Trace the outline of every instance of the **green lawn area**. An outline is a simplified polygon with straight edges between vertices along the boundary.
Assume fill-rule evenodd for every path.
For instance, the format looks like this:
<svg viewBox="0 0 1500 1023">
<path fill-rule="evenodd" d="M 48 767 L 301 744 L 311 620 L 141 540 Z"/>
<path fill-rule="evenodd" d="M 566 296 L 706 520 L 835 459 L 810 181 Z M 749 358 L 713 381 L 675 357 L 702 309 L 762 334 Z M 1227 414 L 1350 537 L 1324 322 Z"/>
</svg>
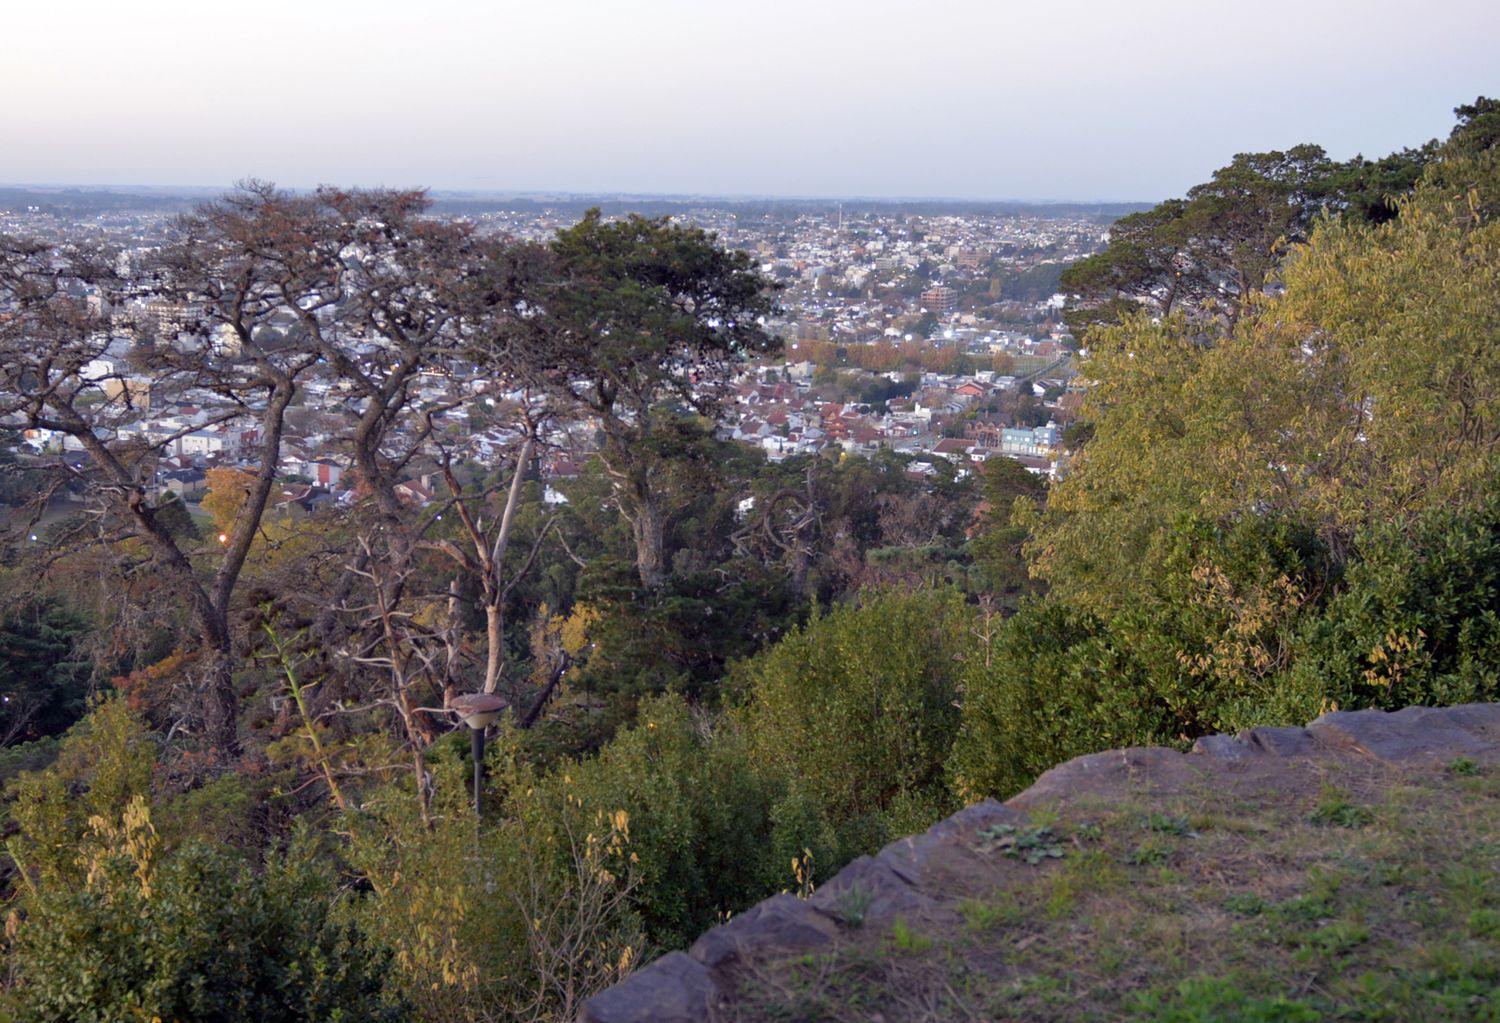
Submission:
<svg viewBox="0 0 1500 1023">
<path fill-rule="evenodd" d="M 1034 812 L 1028 825 L 974 838 L 976 850 L 995 859 L 990 887 L 970 883 L 934 918 L 846 928 L 847 939 L 831 952 L 763 964 L 746 974 L 725 1019 L 802 1021 L 885 1020 L 1155 1020 L 1163 1023 L 1500 1020 L 1500 769 L 1459 760 L 1444 768 L 1360 777 L 1330 766 L 1309 790 L 1229 797 L 1212 789 L 1125 805 L 1071 805 L 1062 811 Z M 858 905 L 849 905 L 846 923 L 858 918 Z"/>
</svg>

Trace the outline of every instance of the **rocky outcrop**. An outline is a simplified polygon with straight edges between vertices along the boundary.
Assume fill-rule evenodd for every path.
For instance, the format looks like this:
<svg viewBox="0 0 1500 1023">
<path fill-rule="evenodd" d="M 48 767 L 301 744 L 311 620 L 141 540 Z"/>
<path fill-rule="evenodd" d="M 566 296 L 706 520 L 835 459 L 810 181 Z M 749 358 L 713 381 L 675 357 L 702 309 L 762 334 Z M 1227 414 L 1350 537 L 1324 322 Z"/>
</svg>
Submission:
<svg viewBox="0 0 1500 1023">
<path fill-rule="evenodd" d="M 972 805 L 920 834 L 897 840 L 873 855 L 854 860 L 806 900 L 777 895 L 701 936 L 686 953 L 673 951 L 586 1003 L 581 1018 L 588 1023 L 695 1023 L 709 1019 L 719 1001 L 732 989 L 736 968 L 756 958 L 816 950 L 837 941 L 853 904 L 869 924 L 904 915 L 940 920 L 954 914 L 944 896 L 944 879 L 986 869 L 974 846 L 975 834 L 996 824 L 1023 822 L 1029 809 L 1093 798 L 1108 800 L 1145 792 L 1172 793 L 1207 784 L 1227 791 L 1262 792 L 1277 784 L 1295 783 L 1308 769 L 1338 764 L 1375 770 L 1438 766 L 1463 758 L 1482 764 L 1500 763 L 1500 703 L 1441 708 L 1412 707 L 1390 713 L 1372 710 L 1328 713 L 1305 727 L 1265 727 L 1200 739 L 1189 754 L 1166 748 L 1123 749 L 1080 757 L 1045 772 L 1033 786 L 1002 804 L 991 799 Z"/>
</svg>

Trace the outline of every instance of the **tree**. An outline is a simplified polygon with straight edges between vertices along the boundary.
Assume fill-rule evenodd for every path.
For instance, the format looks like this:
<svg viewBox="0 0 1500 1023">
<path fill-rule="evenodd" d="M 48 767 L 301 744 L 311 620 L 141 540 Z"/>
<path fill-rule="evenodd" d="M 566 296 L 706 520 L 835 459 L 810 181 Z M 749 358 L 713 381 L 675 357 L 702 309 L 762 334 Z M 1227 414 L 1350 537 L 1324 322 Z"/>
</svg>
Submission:
<svg viewBox="0 0 1500 1023">
<path fill-rule="evenodd" d="M 1117 322 L 1134 309 L 1142 308 L 1159 317 L 1181 310 L 1203 326 L 1216 319 L 1232 330 L 1250 298 L 1263 292 L 1267 279 L 1293 245 L 1305 241 L 1316 217 L 1323 212 L 1341 213 L 1364 222 L 1381 222 L 1393 216 L 1390 201 L 1412 190 L 1435 146 L 1404 150 L 1374 162 L 1359 156 L 1341 164 L 1329 160 L 1321 147 L 1305 144 L 1283 151 L 1238 154 L 1206 182 L 1190 189 L 1184 199 L 1169 199 L 1150 210 L 1124 217 L 1113 226 L 1107 248 L 1075 264 L 1062 274 L 1061 286 L 1081 300 L 1068 312 L 1069 327 L 1079 334 L 1090 324 Z"/>
<path fill-rule="evenodd" d="M 215 534 L 227 537 L 242 510 L 254 479 L 251 474 L 229 467 L 214 467 L 205 472 L 205 492 L 199 505 L 211 518 Z"/>
<path fill-rule="evenodd" d="M 1335 168 L 1324 187 L 1330 195 L 1329 208 L 1352 218 L 1374 224 L 1383 223 L 1396 217 L 1396 200 L 1410 193 L 1419 181 L 1426 166 L 1434 157 L 1437 147 L 1434 141 L 1421 147 L 1404 149 L 1373 162 L 1359 155 Z"/>
<path fill-rule="evenodd" d="M 1006 798 L 1024 789 L 1043 771 L 1070 758 L 1121 746 L 1163 744 L 1176 738 L 1152 678 L 1100 619 L 1058 599 L 1028 602 L 985 642 L 979 656 L 970 657 L 962 670 L 962 722 L 953 740 L 947 770 L 957 795 L 967 801 L 986 796 Z"/>
<path fill-rule="evenodd" d="M 76 296 L 91 290 L 109 295 L 118 282 L 106 252 L 7 238 L 0 240 L 0 295 L 16 309 L 0 328 L 0 421 L 6 430 L 41 429 L 66 437 L 82 454 L 47 462 L 52 478 L 37 507 L 65 480 L 82 488 L 99 510 L 105 527 L 86 542 L 108 546 L 133 536 L 148 553 L 158 575 L 191 615 L 199 640 L 195 716 L 208 743 L 230 756 L 238 750 L 234 642 L 230 616 L 232 601 L 277 473 L 285 414 L 316 354 L 270 344 L 261 328 L 292 307 L 316 306 L 329 286 L 329 269 L 310 249 L 295 203 L 265 186 L 252 186 L 182 219 L 179 243 L 166 252 L 156 268 L 158 293 L 190 306 L 197 315 L 176 338 L 152 339 L 132 327 L 124 340 L 131 350 L 127 367 L 99 371 L 100 359 L 114 351 L 111 324 Z M 134 430 L 142 412 L 134 401 L 140 377 L 161 395 L 213 394 L 217 410 L 195 426 L 246 427 L 253 431 L 247 456 L 252 477 L 240 512 L 222 544 L 201 551 L 178 540 L 150 485 L 159 454 L 194 426 L 163 435 Z M 235 355 L 222 350 L 224 332 L 234 338 Z M 194 558 L 212 565 L 205 577 L 196 570 Z"/>
<path fill-rule="evenodd" d="M 351 643 L 356 660 L 385 668 L 391 685 L 385 701 L 399 719 L 415 752 L 436 738 L 437 728 L 412 691 L 423 677 L 450 692 L 459 688 L 455 656 L 439 664 L 423 650 L 436 645 L 435 628 L 408 608 L 419 537 L 432 519 L 413 515 L 396 491 L 425 456 L 432 459 L 439 420 L 466 400 L 455 383 L 440 397 L 417 398 L 418 377 L 426 371 L 451 381 L 475 320 L 488 312 L 473 303 L 469 285 L 493 247 L 476 239 L 468 226 L 424 217 L 430 200 L 420 191 L 322 189 L 300 200 L 298 212 L 312 248 L 328 267 L 329 285 L 316 304 L 294 306 L 297 339 L 314 350 L 351 393 L 346 406 L 354 415 L 345 435 L 362 496 L 350 565 L 318 619 L 318 640 L 328 646 L 336 641 L 335 618 L 360 637 Z M 352 612 L 350 599 L 360 581 L 369 585 L 353 603 L 362 610 Z M 417 599 L 439 604 L 427 593 Z"/>
<path fill-rule="evenodd" d="M 1165 561 L 1175 525 L 1186 513 L 1221 522 L 1248 514 L 1275 514 L 1308 525 L 1338 563 L 1347 558 L 1354 535 L 1371 522 L 1403 519 L 1428 508 L 1469 504 L 1493 487 L 1500 448 L 1500 360 L 1492 343 L 1499 316 L 1500 221 L 1484 220 L 1484 207 L 1470 198 L 1500 180 L 1493 154 L 1439 160 L 1393 221 L 1373 227 L 1350 219 L 1324 222 L 1281 270 L 1282 294 L 1265 299 L 1235 332 L 1206 347 L 1188 322 L 1175 317 L 1157 323 L 1140 314 L 1115 327 L 1097 330 L 1081 374 L 1092 381 L 1082 412 L 1096 433 L 1049 496 L 1048 508 L 1029 546 L 1035 570 L 1072 600 L 1101 613 L 1134 602 Z M 1433 180 L 1473 183 L 1459 193 Z"/>
<path fill-rule="evenodd" d="M 1191 270 L 1207 281 L 1223 298 L 1214 298 L 1213 311 L 1225 317 L 1231 330 L 1251 296 L 1259 294 L 1289 245 L 1304 239 L 1317 213 L 1323 208 L 1327 198 L 1324 184 L 1333 166 L 1320 146 L 1302 144 L 1284 152 L 1238 154 L 1228 166 L 1216 171 L 1210 181 L 1189 190 L 1183 225 L 1188 237 L 1187 254 Z"/>
<path fill-rule="evenodd" d="M 594 417 L 600 431 L 600 455 L 614 483 L 614 501 L 633 529 L 638 575 L 645 586 L 661 584 L 671 560 L 665 542 L 667 509 L 662 506 L 659 481 L 670 454 L 670 433 L 661 426 L 682 409 L 710 417 L 718 411 L 731 375 L 744 357 L 774 353 L 781 343 L 765 331 L 765 320 L 774 310 L 774 285 L 757 271 L 746 253 L 723 250 L 706 232 L 637 216 L 607 223 L 596 208 L 554 239 L 544 273 L 524 300 L 534 315 L 508 338 L 494 338 L 500 357 L 512 355 L 536 386 L 571 412 Z"/>
<path fill-rule="evenodd" d="M 1472 104 L 1462 104 L 1453 110 L 1458 121 L 1444 147 L 1445 154 L 1449 156 L 1474 156 L 1495 147 L 1500 140 L 1500 101 L 1480 95 Z"/>
<path fill-rule="evenodd" d="M 1108 248 L 1074 264 L 1062 275 L 1062 287 L 1079 299 L 1068 311 L 1068 324 L 1079 336 L 1089 324 L 1117 322 L 1137 306 L 1164 317 L 1185 305 L 1193 316 L 1205 311 L 1233 326 L 1249 297 L 1261 291 L 1267 276 L 1296 244 L 1305 241 L 1317 216 L 1325 211 L 1359 223 L 1380 224 L 1396 217 L 1396 201 L 1411 194 L 1423 176 L 1441 179 L 1456 158 L 1478 156 L 1493 148 L 1500 135 L 1500 103 L 1483 96 L 1454 110 L 1458 123 L 1444 144 L 1434 140 L 1372 161 L 1360 155 L 1340 164 L 1328 159 L 1320 147 L 1304 144 L 1283 152 L 1239 154 L 1207 182 L 1190 189 L 1185 199 L 1170 199 L 1147 211 L 1128 216 L 1113 224 Z"/>
<path fill-rule="evenodd" d="M 87 631 L 87 621 L 54 600 L 39 598 L 0 616 L 0 747 L 26 739 L 60 733 L 83 714 L 89 689 L 89 667 L 77 650 L 79 638 Z"/>
<path fill-rule="evenodd" d="M 1132 214 L 1111 225 L 1109 247 L 1070 266 L 1061 276 L 1060 287 L 1081 297 L 1084 302 L 1069 309 L 1069 324 L 1078 333 L 1087 323 L 1114 321 L 1139 305 L 1145 305 L 1161 315 L 1170 315 L 1182 297 L 1200 292 L 1203 286 L 1183 252 L 1187 240 L 1184 218 L 1188 202 L 1172 198 L 1144 212 Z"/>
<path fill-rule="evenodd" d="M 1013 520 L 1013 514 L 1017 501 L 1041 502 L 1047 489 L 1044 480 L 1013 459 L 994 456 L 983 463 L 984 510 L 973 541 L 974 557 L 986 575 L 986 589 L 1001 610 L 1015 610 L 1022 596 L 1039 588 L 1039 582 L 1030 578 L 1021 549 L 1028 531 Z"/>
</svg>

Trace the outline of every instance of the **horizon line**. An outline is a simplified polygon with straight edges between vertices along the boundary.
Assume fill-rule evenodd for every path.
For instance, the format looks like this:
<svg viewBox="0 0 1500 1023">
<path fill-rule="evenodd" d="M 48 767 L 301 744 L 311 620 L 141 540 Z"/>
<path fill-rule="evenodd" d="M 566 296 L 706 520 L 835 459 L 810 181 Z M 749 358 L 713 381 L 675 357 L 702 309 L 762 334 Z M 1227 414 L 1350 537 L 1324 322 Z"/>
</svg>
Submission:
<svg viewBox="0 0 1500 1023">
<path fill-rule="evenodd" d="M 546 198 L 574 201 L 593 198 L 623 200 L 681 201 L 716 200 L 735 202 L 773 201 L 898 203 L 905 202 L 998 203 L 1039 206 L 1060 205 L 1153 205 L 1161 200 L 1086 198 L 1033 198 L 906 194 L 772 193 L 700 192 L 659 192 L 551 189 L 547 188 L 462 188 L 419 185 L 411 186 L 383 186 L 350 185 L 341 187 L 368 189 L 395 187 L 419 188 L 434 199 L 467 197 L 488 199 L 521 198 L 531 199 Z M 235 190 L 236 183 L 221 186 L 197 184 L 129 184 L 94 182 L 0 182 L 0 188 L 24 190 L 66 190 L 111 192 L 116 194 L 149 193 L 168 196 L 184 193 L 221 194 Z M 293 193 L 313 191 L 326 185 L 277 185 Z"/>
</svg>

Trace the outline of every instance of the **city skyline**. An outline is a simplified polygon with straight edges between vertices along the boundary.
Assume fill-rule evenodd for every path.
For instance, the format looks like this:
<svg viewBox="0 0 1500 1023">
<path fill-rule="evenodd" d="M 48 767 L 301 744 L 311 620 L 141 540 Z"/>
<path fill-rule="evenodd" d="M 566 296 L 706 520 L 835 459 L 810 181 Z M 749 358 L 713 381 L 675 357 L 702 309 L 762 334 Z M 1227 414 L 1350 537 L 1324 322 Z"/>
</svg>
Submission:
<svg viewBox="0 0 1500 1023">
<path fill-rule="evenodd" d="M 1259 4 L 1252 16 L 1162 0 L 1114 10 L 1080 0 L 1038 8 L 939 0 L 916 9 L 889 1 L 811 6 L 769 0 L 749 20 L 739 10 L 665 0 L 624 5 L 575 0 L 539 10 L 510 4 L 479 12 L 446 0 L 415 9 L 395 2 L 303 4 L 269 0 L 252 14 L 210 11 L 176 0 L 156 0 L 150 21 L 116 5 L 31 6 L 13 13 L 0 83 L 19 101 L 0 110 L 0 180 L 14 184 L 221 187 L 254 176 L 287 185 L 425 186 L 441 191 L 785 197 L 930 198 L 1029 201 L 1147 201 L 1180 194 L 1239 152 L 1320 143 L 1334 158 L 1375 157 L 1448 134 L 1453 106 L 1500 90 L 1491 42 L 1500 34 L 1500 11 L 1471 0 L 1436 0 L 1417 18 L 1396 3 Z"/>
</svg>

